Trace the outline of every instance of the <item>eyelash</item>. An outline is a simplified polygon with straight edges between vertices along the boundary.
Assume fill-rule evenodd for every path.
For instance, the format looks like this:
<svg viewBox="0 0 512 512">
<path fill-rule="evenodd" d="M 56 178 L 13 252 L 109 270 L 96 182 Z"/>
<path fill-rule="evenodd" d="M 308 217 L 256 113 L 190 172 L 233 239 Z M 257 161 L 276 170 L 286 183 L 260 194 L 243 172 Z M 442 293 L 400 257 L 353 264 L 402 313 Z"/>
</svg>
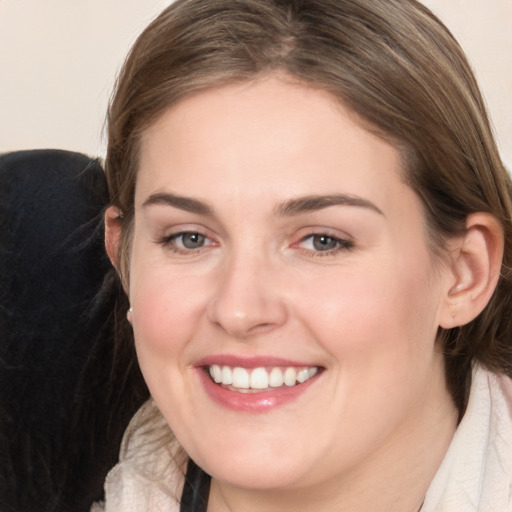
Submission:
<svg viewBox="0 0 512 512">
<path fill-rule="evenodd" d="M 189 231 L 182 231 L 158 238 L 157 243 L 165 247 L 171 251 L 178 254 L 187 255 L 196 254 L 200 252 L 206 247 L 217 244 L 211 240 L 208 235 L 199 231 L 191 230 Z M 348 251 L 354 248 L 354 244 L 352 240 L 341 238 L 325 232 L 315 232 L 307 234 L 291 246 L 296 247 L 309 240 L 314 244 L 314 237 L 325 238 L 335 243 L 335 247 L 324 251 L 312 248 L 297 247 L 309 255 L 315 257 L 321 257 L 332 256 L 344 251 Z M 181 238 L 183 243 L 183 237 L 188 235 L 202 237 L 205 241 L 209 241 L 212 243 L 206 243 L 197 247 L 190 247 L 188 248 L 177 245 L 177 240 Z"/>
<path fill-rule="evenodd" d="M 298 243 L 293 245 L 301 244 L 310 239 L 314 245 L 313 239 L 316 237 L 322 238 L 323 237 L 332 241 L 337 245 L 333 248 L 324 251 L 320 250 L 302 248 L 306 252 L 314 257 L 321 257 L 332 256 L 337 254 L 343 251 L 348 251 L 354 248 L 354 244 L 352 240 L 346 239 L 341 238 L 325 232 L 314 232 L 302 237 Z"/>
<path fill-rule="evenodd" d="M 191 248 L 181 247 L 177 245 L 176 240 L 183 237 L 187 235 L 191 235 L 192 236 L 196 235 L 205 239 L 206 240 L 211 240 L 206 234 L 199 231 L 191 230 L 187 231 L 182 231 L 165 236 L 162 237 L 157 240 L 157 243 L 165 247 L 171 251 L 178 254 L 187 255 L 196 254 L 206 247 L 211 245 L 215 245 L 215 242 L 211 243 L 207 243 L 196 248 Z"/>
</svg>

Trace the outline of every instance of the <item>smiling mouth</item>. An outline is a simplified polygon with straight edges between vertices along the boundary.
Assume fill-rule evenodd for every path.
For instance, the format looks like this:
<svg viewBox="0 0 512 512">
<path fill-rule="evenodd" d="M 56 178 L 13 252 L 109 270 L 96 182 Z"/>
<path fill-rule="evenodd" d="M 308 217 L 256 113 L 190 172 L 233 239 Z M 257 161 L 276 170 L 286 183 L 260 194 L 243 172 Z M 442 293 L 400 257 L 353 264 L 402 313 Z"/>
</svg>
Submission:
<svg viewBox="0 0 512 512">
<path fill-rule="evenodd" d="M 313 377 L 319 372 L 320 368 L 315 366 L 311 367 L 261 367 L 250 369 L 239 367 L 222 366 L 213 364 L 206 367 L 207 372 L 215 383 L 229 390 L 245 393 L 267 391 L 285 387 L 293 387 L 301 384 L 307 381 Z"/>
</svg>

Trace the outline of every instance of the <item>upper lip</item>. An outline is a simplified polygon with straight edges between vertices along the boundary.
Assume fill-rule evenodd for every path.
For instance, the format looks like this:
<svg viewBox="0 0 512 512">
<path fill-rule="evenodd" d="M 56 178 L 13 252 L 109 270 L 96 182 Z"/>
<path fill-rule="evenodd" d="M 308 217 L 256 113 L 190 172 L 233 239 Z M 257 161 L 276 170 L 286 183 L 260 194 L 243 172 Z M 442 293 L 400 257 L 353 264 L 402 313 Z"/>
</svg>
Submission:
<svg viewBox="0 0 512 512">
<path fill-rule="evenodd" d="M 300 362 L 288 359 L 270 356 L 262 356 L 242 357 L 238 355 L 225 354 L 207 356 L 196 362 L 194 366 L 198 367 L 202 367 L 214 365 L 234 367 L 240 367 L 248 369 L 262 367 L 316 367 L 316 364 Z"/>
</svg>

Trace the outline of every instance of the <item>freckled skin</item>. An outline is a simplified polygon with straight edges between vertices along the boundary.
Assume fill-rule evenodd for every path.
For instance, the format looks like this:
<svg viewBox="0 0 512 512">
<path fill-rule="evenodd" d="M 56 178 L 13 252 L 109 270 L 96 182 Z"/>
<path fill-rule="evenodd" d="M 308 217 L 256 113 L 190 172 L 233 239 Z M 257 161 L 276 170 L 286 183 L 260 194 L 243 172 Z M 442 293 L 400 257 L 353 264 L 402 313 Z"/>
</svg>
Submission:
<svg viewBox="0 0 512 512">
<path fill-rule="evenodd" d="M 144 134 L 136 193 L 136 208 L 129 291 L 138 358 L 151 393 L 185 450 L 213 477 L 210 510 L 225 510 L 243 496 L 248 511 L 250 503 L 293 510 L 298 501 L 308 511 L 308 496 L 328 496 L 321 510 L 343 510 L 339 503 L 369 506 L 407 490 L 411 506 L 419 502 L 445 451 L 455 428 L 455 411 L 445 385 L 442 356 L 433 347 L 451 275 L 428 251 L 419 198 L 400 180 L 400 155 L 393 147 L 363 129 L 346 110 L 325 93 L 274 77 L 258 82 L 210 90 L 193 95 L 170 109 Z M 324 369 L 312 386 L 295 400 L 259 415 L 228 410 L 211 400 L 201 384 L 195 364 L 202 358 L 216 354 L 287 358 Z M 339 204 L 291 215 L 276 215 L 276 207 L 296 197 L 342 194 L 363 199 L 377 208 Z M 153 194 L 163 192 L 204 202 L 212 210 L 207 214 L 162 204 L 142 205 Z M 202 234 L 203 238 L 185 236 L 182 232 Z"/>
</svg>

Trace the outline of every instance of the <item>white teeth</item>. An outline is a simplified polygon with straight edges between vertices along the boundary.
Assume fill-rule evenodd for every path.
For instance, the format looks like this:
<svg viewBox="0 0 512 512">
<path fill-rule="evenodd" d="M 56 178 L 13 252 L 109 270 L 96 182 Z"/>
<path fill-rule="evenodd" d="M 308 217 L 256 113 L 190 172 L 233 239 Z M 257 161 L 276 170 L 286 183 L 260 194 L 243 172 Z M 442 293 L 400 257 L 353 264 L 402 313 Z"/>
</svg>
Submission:
<svg viewBox="0 0 512 512">
<path fill-rule="evenodd" d="M 283 375 L 283 374 L 280 368 L 273 368 L 270 373 L 269 379 L 269 383 L 271 387 L 280 387 L 284 384 Z"/>
<path fill-rule="evenodd" d="M 216 383 L 221 383 L 222 381 L 222 372 L 219 366 L 217 365 L 212 365 L 210 368 L 210 374 L 213 379 Z"/>
<path fill-rule="evenodd" d="M 225 385 L 231 385 L 233 381 L 232 372 L 230 367 L 224 366 L 221 371 L 222 377 L 222 384 Z"/>
<path fill-rule="evenodd" d="M 250 379 L 249 372 L 244 368 L 239 367 L 235 367 L 232 371 L 232 385 L 237 388 L 248 389 L 250 386 Z"/>
<path fill-rule="evenodd" d="M 297 373 L 295 369 L 290 367 L 285 370 L 284 375 L 284 383 L 285 385 L 290 387 L 295 385 L 297 378 Z"/>
<path fill-rule="evenodd" d="M 264 389 L 268 388 L 269 384 L 269 376 L 265 368 L 256 368 L 251 372 L 250 381 L 250 387 L 254 389 Z"/>
<path fill-rule="evenodd" d="M 236 367 L 232 368 L 228 366 L 211 365 L 209 368 L 209 373 L 215 383 L 240 389 L 247 389 L 262 390 L 270 388 L 278 388 L 284 385 L 289 387 L 294 386 L 298 383 L 303 383 L 318 373 L 318 367 L 299 368 L 289 367 L 283 369 L 279 367 L 275 367 L 270 370 L 262 367 L 255 368 L 251 371 L 241 367 Z"/>
<path fill-rule="evenodd" d="M 307 369 L 302 369 L 297 372 L 297 376 L 296 378 L 299 383 L 302 383 L 309 379 L 309 370 Z"/>
</svg>

